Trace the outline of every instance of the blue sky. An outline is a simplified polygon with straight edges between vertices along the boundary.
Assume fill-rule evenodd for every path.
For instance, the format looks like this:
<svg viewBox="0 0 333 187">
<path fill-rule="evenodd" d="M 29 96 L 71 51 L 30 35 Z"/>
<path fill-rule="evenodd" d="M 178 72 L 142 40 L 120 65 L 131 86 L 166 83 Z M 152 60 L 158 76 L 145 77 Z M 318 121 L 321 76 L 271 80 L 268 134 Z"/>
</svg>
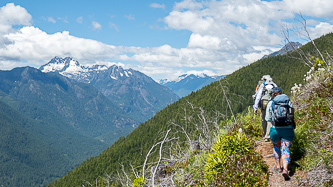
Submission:
<svg viewBox="0 0 333 187">
<path fill-rule="evenodd" d="M 163 0 L 124 0 L 120 1 L 108 0 L 59 0 L 55 1 L 47 0 L 16 0 L 12 1 L 2 0 L 0 4 L 0 69 L 5 70 L 21 66 L 28 66 L 38 67 L 48 62 L 55 56 L 65 57 L 70 56 L 78 60 L 82 65 L 103 64 L 115 64 L 141 71 L 155 79 L 174 79 L 178 76 L 185 73 L 205 73 L 211 75 L 224 75 L 232 72 L 259 59 L 264 55 L 276 51 L 285 44 L 282 32 L 284 28 L 300 28 L 300 23 L 294 20 L 299 18 L 295 13 L 302 13 L 308 24 L 308 30 L 312 38 L 316 38 L 333 30 L 333 16 L 331 12 L 333 8 L 333 1 L 329 0 L 314 1 L 310 0 L 287 0 L 275 1 L 241 0 L 202 1 L 190 0 L 169 1 Z M 294 32 L 291 36 L 292 41 L 308 42 Z"/>
<path fill-rule="evenodd" d="M 107 44 L 116 45 L 147 47 L 157 47 L 165 44 L 169 44 L 175 47 L 186 47 L 188 39 L 190 35 L 190 31 L 177 31 L 165 28 L 166 24 L 159 20 L 167 16 L 172 9 L 174 1 L 154 1 L 146 0 L 142 1 L 134 0 L 117 1 L 113 0 L 102 0 L 97 1 L 87 0 L 80 1 L 80 3 L 76 0 L 59 0 L 55 1 L 47 0 L 34 0 L 30 1 L 23 0 L 19 1 L 1 1 L 2 6 L 12 2 L 25 8 L 32 16 L 32 25 L 33 25 L 48 33 L 52 33 L 61 32 L 65 30 L 70 32 L 70 34 L 78 37 L 96 40 Z M 92 22 L 98 23 L 101 27 L 93 27 Z"/>
</svg>

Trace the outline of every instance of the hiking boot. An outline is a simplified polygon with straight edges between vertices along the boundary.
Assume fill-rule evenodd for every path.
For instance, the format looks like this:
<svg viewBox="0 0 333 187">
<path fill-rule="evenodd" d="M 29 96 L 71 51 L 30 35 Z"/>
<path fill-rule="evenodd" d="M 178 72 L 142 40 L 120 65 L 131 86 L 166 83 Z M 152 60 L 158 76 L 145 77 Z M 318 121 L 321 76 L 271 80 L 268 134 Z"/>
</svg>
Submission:
<svg viewBox="0 0 333 187">
<path fill-rule="evenodd" d="M 282 173 L 282 168 L 280 168 L 276 165 L 271 169 L 274 171 L 278 173 Z"/>
<path fill-rule="evenodd" d="M 285 180 L 290 180 L 290 176 L 288 175 L 288 171 L 284 169 L 283 168 L 282 176 L 283 176 Z"/>
</svg>

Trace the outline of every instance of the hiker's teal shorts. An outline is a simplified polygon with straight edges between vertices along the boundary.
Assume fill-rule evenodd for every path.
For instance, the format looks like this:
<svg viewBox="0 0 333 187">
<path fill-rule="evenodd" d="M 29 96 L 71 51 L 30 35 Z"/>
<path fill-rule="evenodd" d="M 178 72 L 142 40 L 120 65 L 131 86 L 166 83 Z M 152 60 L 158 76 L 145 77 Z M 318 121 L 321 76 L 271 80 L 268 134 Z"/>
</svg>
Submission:
<svg viewBox="0 0 333 187">
<path fill-rule="evenodd" d="M 273 125 L 270 129 L 270 137 L 273 143 L 274 142 L 282 141 L 280 140 L 283 139 L 290 141 L 293 141 L 295 134 L 294 136 L 294 131 L 292 126 L 280 127 L 273 127 Z"/>
</svg>

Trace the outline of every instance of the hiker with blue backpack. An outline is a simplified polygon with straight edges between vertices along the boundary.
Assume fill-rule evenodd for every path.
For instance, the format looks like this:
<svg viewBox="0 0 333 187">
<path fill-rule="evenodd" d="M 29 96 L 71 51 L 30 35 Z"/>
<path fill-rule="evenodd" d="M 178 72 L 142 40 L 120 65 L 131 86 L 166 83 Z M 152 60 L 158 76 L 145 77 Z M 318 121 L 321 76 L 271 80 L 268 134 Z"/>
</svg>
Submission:
<svg viewBox="0 0 333 187">
<path fill-rule="evenodd" d="M 267 105 L 270 100 L 272 96 L 272 89 L 277 86 L 269 75 L 264 75 L 262 79 L 265 81 L 260 85 L 258 90 L 256 93 L 255 98 L 255 102 L 253 106 L 254 110 L 254 113 L 256 116 L 258 108 L 260 108 L 261 112 L 262 124 L 263 132 L 263 136 L 265 141 L 268 142 L 270 138 L 269 134 L 270 132 L 271 123 L 265 120 L 266 110 Z"/>
<path fill-rule="evenodd" d="M 290 162 L 290 147 L 295 135 L 294 134 L 295 123 L 294 122 L 294 112 L 289 98 L 287 95 L 283 94 L 281 88 L 275 87 L 272 91 L 272 98 L 267 105 L 265 120 L 272 123 L 270 130 L 270 137 L 272 141 L 273 145 L 274 155 L 276 163 L 272 170 L 282 174 L 286 181 L 290 179 L 288 172 L 288 166 Z M 282 166 L 281 168 L 280 161 L 282 158 Z"/>
</svg>

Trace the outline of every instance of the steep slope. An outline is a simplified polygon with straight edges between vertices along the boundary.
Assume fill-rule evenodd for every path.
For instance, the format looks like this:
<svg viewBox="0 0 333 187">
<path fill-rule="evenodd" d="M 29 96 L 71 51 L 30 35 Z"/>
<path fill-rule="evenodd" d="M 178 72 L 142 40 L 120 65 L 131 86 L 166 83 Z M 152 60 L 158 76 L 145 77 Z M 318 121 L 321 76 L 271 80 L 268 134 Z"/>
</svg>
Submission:
<svg viewBox="0 0 333 187">
<path fill-rule="evenodd" d="M 196 91 L 207 85 L 224 77 L 226 76 L 216 76 L 212 77 L 205 74 L 198 75 L 190 74 L 185 74 L 172 81 L 164 82 L 159 83 L 169 88 L 176 93 L 179 97 L 183 97 L 188 95 L 189 94 L 194 91 Z"/>
<path fill-rule="evenodd" d="M 170 104 L 179 99 L 177 95 L 167 88 L 158 84 L 154 80 L 140 72 L 132 69 L 123 69 L 122 67 L 114 65 L 110 66 L 100 65 L 94 65 L 90 67 L 85 67 L 80 65 L 79 62 L 69 57 L 63 58 L 55 57 L 48 63 L 40 67 L 41 72 L 55 72 L 67 77 L 75 81 L 87 83 L 95 87 L 116 104 L 131 117 L 141 122 L 145 121 L 152 117 L 157 111 L 159 111 L 169 104 Z"/>
<path fill-rule="evenodd" d="M 0 89 L 9 96 L 17 100 L 25 102 L 52 113 L 60 119 L 69 124 L 78 132 L 86 136 L 94 138 L 110 131 L 117 133 L 117 131 L 131 131 L 138 123 L 125 115 L 123 111 L 92 86 L 82 83 L 73 83 L 59 75 L 55 74 L 46 74 L 34 68 L 27 67 L 23 68 L 16 68 L 10 71 L 0 71 Z M 35 118 L 41 118 L 40 112 L 33 114 L 28 114 Z M 21 112 L 32 112 L 27 109 L 16 107 Z M 112 143 L 113 142 L 109 138 L 108 143 Z"/>
<path fill-rule="evenodd" d="M 0 177 L 4 177 L 1 184 L 12 186 L 34 186 L 45 185 L 64 174 L 88 158 L 96 155 L 109 146 L 121 136 L 127 135 L 138 123 L 126 116 L 126 114 L 95 88 L 89 85 L 82 83 L 72 83 L 60 75 L 54 74 L 45 74 L 34 68 L 28 67 L 23 68 L 16 68 L 10 71 L 0 71 L 0 100 L 1 108 L 0 112 L 1 116 L 1 137 L 4 138 L 0 143 L 0 160 L 1 172 Z M 105 134 L 109 136 L 99 137 Z"/>
<path fill-rule="evenodd" d="M 189 131 L 194 130 L 193 125 L 183 119 L 186 116 L 194 121 L 191 117 L 196 118 L 197 114 L 192 116 L 191 112 L 194 107 L 201 107 L 202 111 L 199 112 L 205 111 L 205 117 L 214 116 L 218 113 L 222 114 L 220 119 L 230 118 L 231 114 L 228 108 L 225 95 L 232 106 L 233 113 L 239 113 L 253 104 L 253 99 L 251 98 L 258 80 L 265 74 L 270 74 L 278 85 L 285 91 L 290 90 L 294 83 L 299 83 L 303 81 L 303 76 L 309 68 L 296 59 L 283 55 L 260 60 L 240 69 L 229 75 L 220 81 L 215 82 L 181 99 L 165 108 L 148 121 L 142 124 L 125 138 L 121 138 L 100 155 L 84 162 L 78 167 L 59 180 L 54 182 L 51 186 L 64 186 L 81 185 L 83 179 L 91 182 L 106 174 L 112 175 L 121 170 L 120 164 L 130 167 L 129 162 L 135 167 L 141 167 L 150 148 L 157 142 L 162 139 L 167 129 L 171 129 L 175 130 L 175 136 L 180 138 L 180 142 L 185 141 L 186 137 L 180 133 L 176 133 L 182 130 L 170 124 L 172 122 L 181 125 Z M 317 46 L 321 50 L 332 52 L 328 47 L 333 39 L 333 34 L 329 34 L 316 40 Z M 316 54 L 315 50 L 311 44 L 307 44 L 301 48 L 305 53 Z"/>
<path fill-rule="evenodd" d="M 62 152 L 58 150 L 56 146 L 53 146 L 28 128 L 27 126 L 37 125 L 39 123 L 22 115 L 4 103 L 0 101 L 0 170 L 0 185 L 7 186 L 38 186 L 45 185 L 64 174 L 72 167 L 76 165 L 74 161 Z M 77 165 L 80 162 L 76 162 Z"/>
</svg>

